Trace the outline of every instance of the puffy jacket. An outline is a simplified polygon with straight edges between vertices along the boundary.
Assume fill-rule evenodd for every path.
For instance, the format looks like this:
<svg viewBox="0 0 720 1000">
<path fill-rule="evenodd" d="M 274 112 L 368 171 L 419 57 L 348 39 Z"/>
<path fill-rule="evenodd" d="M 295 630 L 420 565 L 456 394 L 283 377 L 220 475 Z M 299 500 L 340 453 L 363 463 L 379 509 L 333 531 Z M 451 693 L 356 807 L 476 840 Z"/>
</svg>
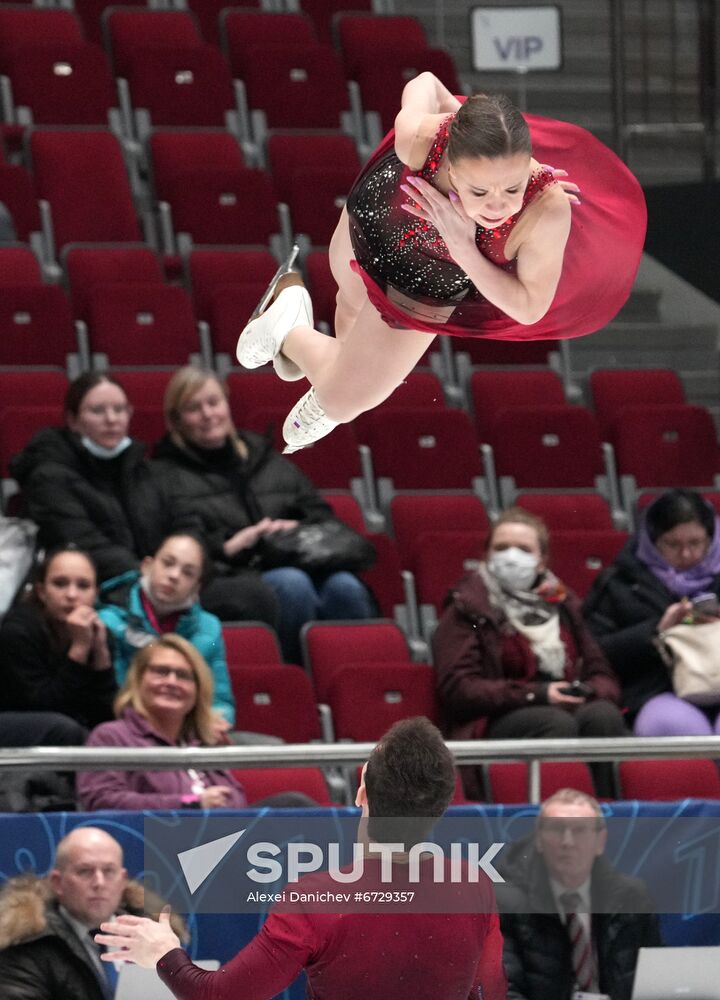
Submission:
<svg viewBox="0 0 720 1000">
<path fill-rule="evenodd" d="M 94 670 L 91 665 L 70 659 L 60 646 L 40 609 L 31 604 L 20 604 L 9 611 L 0 627 L 0 711 L 54 711 L 63 713 L 89 728 L 113 717 L 112 706 L 117 687 L 113 669 Z"/>
<path fill-rule="evenodd" d="M 247 459 L 229 459 L 227 466 L 220 469 L 206 461 L 200 451 L 180 445 L 168 434 L 157 446 L 153 463 L 162 478 L 173 508 L 173 518 L 193 527 L 204 539 L 219 570 L 229 572 L 235 567 L 251 565 L 257 558 L 257 551 L 253 548 L 243 550 L 230 560 L 223 552 L 223 543 L 238 531 L 256 523 L 264 517 L 304 520 L 322 520 L 332 516 L 332 511 L 302 472 L 273 449 L 270 440 L 253 432 L 243 431 L 238 434 L 248 450 Z"/>
<path fill-rule="evenodd" d="M 36 434 L 30 444 L 10 462 L 11 474 L 20 482 L 29 517 L 39 525 L 38 544 L 46 549 L 73 542 L 94 558 L 101 581 L 137 567 L 140 559 L 155 552 L 164 538 L 175 527 L 169 521 L 161 487 L 144 455 L 144 445 L 135 441 L 119 456 L 109 462 L 95 457 L 84 448 L 78 435 L 66 428 L 47 428 Z"/>
<path fill-rule="evenodd" d="M 444 710 L 448 735 L 455 739 L 467 739 L 481 736 L 489 718 L 499 716 L 514 709 L 544 703 L 547 684 L 535 677 L 535 659 L 525 638 L 517 633 L 490 604 L 486 588 L 479 574 L 471 573 L 462 578 L 451 593 L 433 638 L 433 652 L 439 694 Z M 610 666 L 582 620 L 579 601 L 575 595 L 569 593 L 559 607 L 561 631 L 575 644 L 575 660 L 566 667 L 565 677 L 569 681 L 577 678 L 591 684 L 598 697 L 615 702 L 619 701 L 619 686 Z M 516 655 L 511 666 L 502 658 L 508 640 L 514 641 Z"/>
<path fill-rule="evenodd" d="M 619 676 L 622 685 L 624 702 L 631 714 L 636 714 L 648 699 L 671 689 L 670 675 L 653 643 L 659 621 L 667 607 L 678 600 L 635 554 L 638 539 L 630 539 L 613 563 L 597 577 L 585 601 L 584 613 L 587 624 Z M 720 597 L 720 574 L 709 589 Z"/>
<path fill-rule="evenodd" d="M 496 866 L 508 883 L 496 887 L 504 944 L 504 962 L 508 980 L 507 1000 L 571 1000 L 574 984 L 570 944 L 566 928 L 556 912 L 545 864 L 529 840 L 519 842 L 509 849 L 507 861 Z M 592 935 L 598 961 L 599 989 L 613 1000 L 630 1000 L 639 947 L 657 947 L 661 945 L 658 920 L 651 900 L 643 883 L 639 880 L 619 873 L 602 856 L 595 861 L 591 878 Z"/>
<path fill-rule="evenodd" d="M 100 607 L 99 614 L 112 636 L 113 661 L 118 685 L 122 687 L 131 661 L 135 654 L 159 634 L 150 621 L 141 599 L 141 589 L 135 573 L 128 578 L 136 580 L 127 587 L 128 575 L 108 581 L 103 589 L 103 598 L 110 602 Z M 225 647 L 220 619 L 204 610 L 197 601 L 192 606 L 181 613 L 174 631 L 193 645 L 207 661 L 213 674 L 214 694 L 213 707 L 221 712 L 227 721 L 235 724 L 235 705 L 227 667 Z"/>
<path fill-rule="evenodd" d="M 77 791 L 80 808 L 87 811 L 102 809 L 138 810 L 153 809 L 179 809 L 185 806 L 183 798 L 194 794 L 192 777 L 187 770 L 169 771 L 108 771 L 80 772 L 77 778 Z M 143 747 L 158 748 L 170 745 L 166 739 L 155 731 L 147 720 L 129 706 L 116 721 L 100 724 L 90 735 L 86 745 L 93 747 Z M 223 785 L 231 788 L 232 796 L 228 808 L 243 808 L 247 803 L 242 787 L 230 771 L 216 770 L 204 770 L 208 785 Z"/>
<path fill-rule="evenodd" d="M 59 912 L 48 879 L 25 875 L 9 880 L 0 895 L 0 990 L 3 1000 L 106 1000 L 106 995 L 91 959 L 71 926 Z M 150 899 L 141 884 L 131 881 L 126 886 L 119 912 L 140 915 L 159 912 L 163 904 L 156 896 Z M 171 918 L 175 932 L 187 943 L 188 937 L 183 921 L 174 914 Z"/>
</svg>

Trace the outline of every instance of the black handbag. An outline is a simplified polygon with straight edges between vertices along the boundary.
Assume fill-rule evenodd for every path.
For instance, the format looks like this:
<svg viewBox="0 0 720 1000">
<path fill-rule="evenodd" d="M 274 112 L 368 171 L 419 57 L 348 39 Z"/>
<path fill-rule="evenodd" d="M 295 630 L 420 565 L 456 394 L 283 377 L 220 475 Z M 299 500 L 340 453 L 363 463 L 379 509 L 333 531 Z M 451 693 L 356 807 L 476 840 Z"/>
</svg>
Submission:
<svg viewBox="0 0 720 1000">
<path fill-rule="evenodd" d="M 370 541 L 339 520 L 330 519 L 318 522 L 302 523 L 294 528 L 265 535 L 260 541 L 258 548 L 260 569 L 270 569 L 282 567 L 295 567 L 310 573 L 320 573 L 327 574 L 339 571 L 359 572 L 369 568 L 376 561 L 376 550 Z"/>
</svg>

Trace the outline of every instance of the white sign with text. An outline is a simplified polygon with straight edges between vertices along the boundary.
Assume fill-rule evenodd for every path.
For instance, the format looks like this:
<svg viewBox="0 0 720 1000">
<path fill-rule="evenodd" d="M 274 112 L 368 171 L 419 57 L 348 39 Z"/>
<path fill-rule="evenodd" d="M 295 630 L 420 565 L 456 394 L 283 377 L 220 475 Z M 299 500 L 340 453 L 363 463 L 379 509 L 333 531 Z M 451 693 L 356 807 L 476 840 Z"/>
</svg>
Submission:
<svg viewBox="0 0 720 1000">
<path fill-rule="evenodd" d="M 473 59 L 473 69 L 481 71 L 514 71 L 559 70 L 562 64 L 561 29 L 561 12 L 559 6 L 543 5 L 521 7 L 477 6 L 472 9 L 471 20 Z"/>
</svg>

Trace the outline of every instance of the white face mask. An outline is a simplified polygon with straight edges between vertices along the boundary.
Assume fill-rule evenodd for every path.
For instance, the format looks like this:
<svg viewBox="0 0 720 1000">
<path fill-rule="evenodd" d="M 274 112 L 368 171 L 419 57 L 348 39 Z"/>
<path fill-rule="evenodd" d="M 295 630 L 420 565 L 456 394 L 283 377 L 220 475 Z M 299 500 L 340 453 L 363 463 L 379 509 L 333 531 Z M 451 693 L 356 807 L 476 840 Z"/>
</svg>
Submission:
<svg viewBox="0 0 720 1000">
<path fill-rule="evenodd" d="M 539 558 L 533 554 L 514 546 L 504 550 L 493 552 L 487 562 L 488 569 L 505 588 L 512 591 L 529 591 L 538 574 Z"/>
<path fill-rule="evenodd" d="M 108 448 L 98 444 L 86 436 L 81 436 L 81 444 L 93 455 L 98 458 L 109 460 L 115 458 L 127 449 L 132 444 L 132 439 L 128 436 L 123 437 L 114 447 Z"/>
</svg>

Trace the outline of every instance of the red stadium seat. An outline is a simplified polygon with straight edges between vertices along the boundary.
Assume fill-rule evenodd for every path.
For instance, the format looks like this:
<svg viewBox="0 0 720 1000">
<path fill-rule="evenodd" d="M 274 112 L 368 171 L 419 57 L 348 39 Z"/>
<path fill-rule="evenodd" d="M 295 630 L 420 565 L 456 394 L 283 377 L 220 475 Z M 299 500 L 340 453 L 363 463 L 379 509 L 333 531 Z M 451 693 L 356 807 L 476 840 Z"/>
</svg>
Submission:
<svg viewBox="0 0 720 1000">
<path fill-rule="evenodd" d="M 598 574 L 612 564 L 629 537 L 627 532 L 612 529 L 596 530 L 553 530 L 551 536 L 551 568 L 563 582 L 582 598 L 584 598 Z"/>
<path fill-rule="evenodd" d="M 202 249 L 191 251 L 188 264 L 194 304 L 197 317 L 210 323 L 213 332 L 216 349 L 234 351 L 240 325 L 244 324 L 256 306 L 277 268 L 277 262 L 268 250 L 260 250 Z"/>
<path fill-rule="evenodd" d="M 484 558 L 486 545 L 486 535 L 475 531 L 441 531 L 437 532 L 424 532 L 418 540 L 411 554 L 411 568 L 415 576 L 417 596 L 420 605 L 429 605 L 439 613 L 450 589 L 467 571 L 466 562 L 478 562 Z"/>
<path fill-rule="evenodd" d="M 126 393 L 131 404 L 136 408 L 148 409 L 157 408 L 162 412 L 164 394 L 168 383 L 173 376 L 173 371 L 151 370 L 142 370 L 140 371 L 125 371 L 120 374 L 118 379 Z"/>
<path fill-rule="evenodd" d="M 73 10 L 82 23 L 84 33 L 87 39 L 95 43 L 104 44 L 105 40 L 103 32 L 103 15 L 106 8 L 121 6 L 138 7 L 138 0 L 73 0 Z"/>
<path fill-rule="evenodd" d="M 406 639 L 401 629 L 393 621 L 376 620 L 359 623 L 307 623 L 302 630 L 303 654 L 306 668 L 311 674 L 319 702 L 327 702 L 330 682 L 336 671 L 345 664 L 367 662 L 411 662 Z"/>
<path fill-rule="evenodd" d="M 235 110 L 236 104 L 231 74 L 219 50 L 210 44 L 172 48 L 168 47 L 148 52 L 141 49 L 126 55 L 125 77 L 128 83 L 132 105 L 135 110 L 142 109 L 148 112 L 153 126 L 215 127 L 225 128 L 227 112 Z"/>
<path fill-rule="evenodd" d="M 33 124 L 52 125 L 109 125 L 108 112 L 118 104 L 116 87 L 104 51 L 97 45 L 75 41 L 18 49 L 5 58 L 5 71 L 11 82 L 15 108 L 30 108 Z"/>
<path fill-rule="evenodd" d="M 500 412 L 519 406 L 563 406 L 566 402 L 562 383 L 557 373 L 547 370 L 528 371 L 477 371 L 472 374 L 470 380 L 470 391 L 479 441 L 493 443 L 493 421 Z"/>
<path fill-rule="evenodd" d="M 521 406 L 499 412 L 492 425 L 496 470 L 499 477 L 512 477 L 517 486 L 528 488 L 570 488 L 595 487 L 595 477 L 602 475 L 604 470 L 599 432 L 593 415 L 582 407 L 561 406 Z"/>
<path fill-rule="evenodd" d="M 387 416 L 369 413 L 363 423 L 365 441 L 371 448 L 376 476 L 391 478 L 395 489 L 471 489 L 474 478 L 482 476 L 482 467 L 478 445 L 470 418 L 464 411 L 447 409 L 407 409 L 392 412 L 392 434 L 388 434 Z"/>
<path fill-rule="evenodd" d="M 308 677 L 301 668 L 290 665 L 278 668 L 275 664 L 235 664 L 230 665 L 229 671 L 233 695 L 236 707 L 236 725 L 237 729 L 277 736 L 290 743 L 304 743 L 321 739 L 319 716 L 312 685 Z"/>
<path fill-rule="evenodd" d="M 250 112 L 263 111 L 265 126 L 270 129 L 341 129 L 343 115 L 349 110 L 349 94 L 340 59 L 332 47 L 316 44 L 310 47 L 295 40 L 292 44 L 274 44 L 252 48 L 241 74 L 246 90 L 247 105 Z"/>
<path fill-rule="evenodd" d="M 404 566 L 410 566 L 412 552 L 424 532 L 436 533 L 440 530 L 460 530 L 485 535 L 489 528 L 489 521 L 484 507 L 476 496 L 467 494 L 459 495 L 406 494 L 393 497 L 390 508 L 393 529 Z"/>
<path fill-rule="evenodd" d="M 356 67 L 352 77 L 358 83 L 363 112 L 373 112 L 379 116 L 381 128 L 383 134 L 391 129 L 401 103 L 403 89 L 408 82 L 422 72 L 430 72 L 438 78 L 452 94 L 462 92 L 452 56 L 446 50 L 423 47 L 413 50 L 409 49 L 395 56 L 388 55 L 383 62 L 379 62 L 377 53 L 364 57 L 364 61 Z"/>
<path fill-rule="evenodd" d="M 62 405 L 20 406 L 4 409 L 0 413 L 0 450 L 1 474 L 4 478 L 9 476 L 8 463 L 14 456 L 24 449 L 37 432 L 47 427 L 61 425 L 63 421 Z"/>
<path fill-rule="evenodd" d="M 293 233 L 305 235 L 313 245 L 328 245 L 338 221 L 339 214 L 360 168 L 360 164 L 355 143 L 348 135 L 292 135 L 277 133 L 270 135 L 267 144 L 270 168 L 278 198 L 289 205 Z"/>
<path fill-rule="evenodd" d="M 51 407 L 62 416 L 64 399 L 69 385 L 67 377 L 64 372 L 56 371 L 10 370 L 0 372 L 0 409 L 13 408 L 24 406 L 34 406 Z"/>
<path fill-rule="evenodd" d="M 222 629 L 228 665 L 240 667 L 247 665 L 283 665 L 282 655 L 276 633 L 270 626 L 257 622 L 223 622 Z"/>
<path fill-rule="evenodd" d="M 11 366 L 26 365 L 50 365 L 65 368 L 68 354 L 78 351 L 68 298 L 59 287 L 34 283 L 3 287 L 0 297 L 0 365 Z"/>
<path fill-rule="evenodd" d="M 0 246 L 0 286 L 4 286 L 42 284 L 42 276 L 38 259 L 29 248 L 21 246 Z"/>
<path fill-rule="evenodd" d="M 19 50 L 37 46 L 52 46 L 59 43 L 68 44 L 82 44 L 84 40 L 81 25 L 74 13 L 70 10 L 43 8 L 32 6 L 25 7 L 2 5 L 0 9 L 0 72 L 5 73 L 7 65 L 6 60 L 11 54 Z"/>
<path fill-rule="evenodd" d="M 397 664 L 390 662 L 368 663 L 342 665 L 333 675 L 328 686 L 328 702 L 332 712 L 335 739 L 349 739 L 360 742 L 378 740 L 392 724 L 401 719 L 423 715 L 437 723 L 438 717 L 434 671 L 430 665 L 404 662 Z"/>
<path fill-rule="evenodd" d="M 374 62 L 378 66 L 400 59 L 408 52 L 412 53 L 427 48 L 427 40 L 424 28 L 418 18 L 407 16 L 383 16 L 347 13 L 338 17 L 336 21 L 341 50 L 348 78 L 355 79 L 360 68 L 365 64 Z"/>
<path fill-rule="evenodd" d="M 275 45 L 296 45 L 310 47 L 318 43 L 313 24 L 304 14 L 296 12 L 273 12 L 236 9 L 229 9 L 223 14 L 221 32 L 232 72 L 235 77 L 243 78 L 253 62 L 256 48 L 267 49 Z"/>
<path fill-rule="evenodd" d="M 612 514 L 606 500 L 597 493 L 520 493 L 513 499 L 513 506 L 518 506 L 541 518 L 550 530 L 553 537 L 555 531 L 594 530 L 608 530 L 613 528 Z"/>
<path fill-rule="evenodd" d="M 528 802 L 528 768 L 524 762 L 492 763 L 488 768 L 489 784 L 493 803 L 514 804 Z M 592 777 L 587 764 L 580 762 L 541 762 L 541 798 L 545 799 L 561 789 L 569 787 L 595 797 L 595 792 Z"/>
<path fill-rule="evenodd" d="M 11 214 L 16 234 L 19 240 L 29 242 L 31 232 L 41 232 L 41 223 L 37 200 L 31 176 L 25 168 L 19 165 L 0 163 L 0 200 L 6 207 Z"/>
<path fill-rule="evenodd" d="M 106 354 L 112 365 L 137 366 L 183 365 L 188 363 L 191 355 L 199 351 L 199 340 L 189 295 L 181 288 L 162 285 L 137 283 L 101 285 L 90 291 L 88 305 L 88 323 L 91 352 Z"/>
<path fill-rule="evenodd" d="M 343 521 L 356 531 L 362 534 L 366 531 L 362 510 L 355 497 L 346 493 L 325 493 L 322 498 L 331 506 L 334 516 Z M 2 380 L 0 375 L 0 392 L 2 387 Z"/>
<path fill-rule="evenodd" d="M 290 459 L 319 489 L 349 489 L 352 480 L 363 477 L 357 442 L 351 424 L 344 424 L 337 427 L 332 434 L 292 455 Z M 280 452 L 284 447 L 282 427 L 289 408 L 282 406 L 268 406 L 251 410 L 243 426 L 263 434 L 271 428 L 274 435 L 274 446 Z"/>
<path fill-rule="evenodd" d="M 300 8 L 312 21 L 321 40 L 328 43 L 334 42 L 333 31 L 333 21 L 336 14 L 349 10 L 349 0 L 301 0 Z M 372 12 L 372 0 L 352 0 L 352 10 L 357 12 L 362 11 Z"/>
<path fill-rule="evenodd" d="M 207 42 L 218 45 L 221 39 L 220 24 L 220 13 L 229 6 L 227 0 L 188 0 L 187 6 L 197 20 L 203 36 Z M 239 7 L 256 8 L 260 6 L 260 0 L 242 0 L 244 2 L 231 5 L 234 12 Z"/>
<path fill-rule="evenodd" d="M 515 366 L 548 365 L 548 355 L 558 350 L 559 341 L 532 341 L 528 342 L 510 341 L 498 341 L 477 337 L 467 337 L 465 338 L 452 338 L 454 350 L 467 356 L 472 365 L 483 366 L 511 365 Z"/>
<path fill-rule="evenodd" d="M 366 428 L 370 428 L 368 433 L 372 434 L 372 428 L 384 417 L 393 421 L 396 410 L 421 409 L 427 412 L 446 409 L 446 400 L 440 379 L 434 373 L 414 371 L 407 375 L 403 382 L 392 392 L 390 396 L 371 411 L 359 415 L 354 421 L 359 441 L 365 441 Z"/>
<path fill-rule="evenodd" d="M 273 371 L 264 371 L 243 373 L 235 372 L 228 374 L 226 382 L 228 388 L 230 408 L 235 425 L 240 428 L 245 428 L 255 412 L 266 408 L 270 399 L 274 407 L 281 408 L 287 412 L 308 387 L 308 383 L 304 381 L 286 382 L 278 379 Z"/>
<path fill-rule="evenodd" d="M 155 197 L 170 204 L 175 232 L 189 233 L 194 243 L 211 245 L 244 244 L 267 244 L 271 236 L 279 231 L 276 198 L 270 177 L 263 171 L 244 167 L 240 146 L 228 133 L 211 133 L 153 132 L 149 141 Z"/>
<path fill-rule="evenodd" d="M 161 264 L 155 252 L 145 245 L 135 247 L 127 246 L 95 247 L 70 247 L 63 257 L 74 312 L 77 318 L 87 319 L 89 299 L 92 290 L 99 285 L 136 283 L 164 285 L 164 276 Z"/>
<path fill-rule="evenodd" d="M 121 147 L 117 138 L 109 132 L 89 129 L 81 131 L 55 131 L 37 129 L 30 135 L 30 145 L 37 195 L 50 201 L 57 249 L 70 242 L 140 242 L 142 237 Z"/>
<path fill-rule="evenodd" d="M 250 769 L 235 769 L 231 772 L 242 784 L 250 806 L 265 798 L 286 792 L 303 792 L 321 806 L 332 806 L 332 802 L 322 772 L 319 768 L 252 768 Z"/>
<path fill-rule="evenodd" d="M 186 11 L 143 9 L 110 9 L 105 16 L 105 26 L 115 74 L 119 77 L 125 77 L 132 62 L 141 50 L 149 55 L 165 48 L 170 49 L 201 47 L 205 44 L 193 15 Z"/>
<path fill-rule="evenodd" d="M 618 470 L 621 475 L 633 475 L 637 487 L 713 486 L 714 477 L 720 470 L 720 455 L 713 418 L 704 407 L 677 404 L 630 407 L 626 407 L 613 423 L 611 439 L 615 447 Z"/>
<path fill-rule="evenodd" d="M 589 378 L 594 410 L 602 433 L 607 440 L 614 421 L 625 407 L 649 404 L 685 404 L 684 388 L 677 373 L 668 369 L 647 369 L 625 370 L 594 370 Z"/>
<path fill-rule="evenodd" d="M 720 799 L 720 779 L 715 761 L 704 759 L 676 759 L 648 760 L 624 760 L 619 763 L 619 775 L 623 798 L 654 801 L 673 801 L 688 798 Z"/>
</svg>

